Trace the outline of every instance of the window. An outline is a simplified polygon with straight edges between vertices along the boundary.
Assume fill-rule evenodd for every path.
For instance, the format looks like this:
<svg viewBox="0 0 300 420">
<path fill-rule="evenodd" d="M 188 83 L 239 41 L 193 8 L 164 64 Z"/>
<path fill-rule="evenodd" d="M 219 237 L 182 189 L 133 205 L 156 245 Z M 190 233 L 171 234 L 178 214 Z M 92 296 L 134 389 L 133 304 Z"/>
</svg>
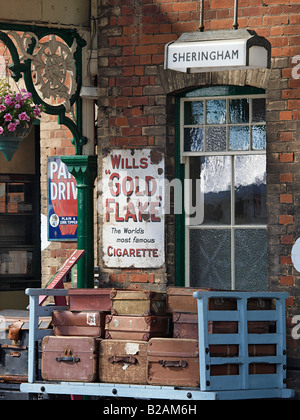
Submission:
<svg viewBox="0 0 300 420">
<path fill-rule="evenodd" d="M 185 191 L 184 197 L 186 212 L 184 221 L 185 227 L 185 284 L 192 287 L 206 287 L 242 290 L 267 290 L 267 231 L 266 202 L 266 142 L 265 97 L 262 91 L 251 89 L 235 89 L 231 87 L 201 88 L 180 99 L 180 149 L 181 161 L 185 166 Z"/>
<path fill-rule="evenodd" d="M 41 251 L 40 238 L 40 196 L 39 173 L 35 168 L 39 168 L 39 142 L 34 141 L 39 131 L 37 127 L 27 139 L 23 140 L 19 149 L 11 162 L 6 162 L 4 158 L 0 153 L 0 291 L 12 291 L 23 290 L 28 287 L 40 287 L 41 270 L 40 255 Z"/>
</svg>

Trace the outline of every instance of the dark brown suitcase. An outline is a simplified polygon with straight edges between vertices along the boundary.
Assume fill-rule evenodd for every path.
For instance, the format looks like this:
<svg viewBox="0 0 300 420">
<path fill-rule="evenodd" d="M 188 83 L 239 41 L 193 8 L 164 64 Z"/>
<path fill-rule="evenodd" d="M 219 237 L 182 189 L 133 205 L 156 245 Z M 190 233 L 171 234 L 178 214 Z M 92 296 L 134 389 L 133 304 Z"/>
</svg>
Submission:
<svg viewBox="0 0 300 420">
<path fill-rule="evenodd" d="M 111 294 L 112 305 L 111 314 L 114 315 L 147 316 L 154 315 L 158 316 L 162 315 L 166 315 L 166 294 L 164 293 L 148 291 L 120 290 L 113 290 Z"/>
<path fill-rule="evenodd" d="M 45 336 L 42 342 L 42 378 L 47 381 L 94 382 L 97 378 L 97 348 L 98 340 L 91 337 L 69 337 Z"/>
<path fill-rule="evenodd" d="M 110 294 L 112 289 L 69 289 L 68 296 L 69 294 L 69 309 L 72 311 L 90 311 L 111 312 L 111 303 Z"/>
<path fill-rule="evenodd" d="M 170 317 L 150 316 L 145 317 L 143 316 L 119 316 L 107 315 L 105 326 L 106 331 L 105 336 L 106 339 L 125 339 L 147 341 L 153 337 L 167 337 L 170 333 Z"/>
<path fill-rule="evenodd" d="M 106 313 L 97 311 L 83 311 L 79 312 L 65 311 L 53 311 L 52 316 L 52 323 L 54 327 L 54 331 L 55 335 L 62 336 L 79 336 L 100 337 L 104 337 L 105 333 L 105 319 Z"/>
<path fill-rule="evenodd" d="M 147 384 L 147 343 L 143 341 L 115 340 L 101 340 L 99 348 L 99 381 L 106 383 L 142 384 Z"/>
<path fill-rule="evenodd" d="M 199 387 L 199 354 L 198 341 L 194 340 L 169 338 L 153 338 L 148 342 L 147 363 L 147 380 L 150 385 L 193 387 Z"/>
<path fill-rule="evenodd" d="M 193 339 L 198 340 L 198 314 L 180 313 L 172 313 L 173 329 L 173 338 L 189 339 Z"/>
</svg>

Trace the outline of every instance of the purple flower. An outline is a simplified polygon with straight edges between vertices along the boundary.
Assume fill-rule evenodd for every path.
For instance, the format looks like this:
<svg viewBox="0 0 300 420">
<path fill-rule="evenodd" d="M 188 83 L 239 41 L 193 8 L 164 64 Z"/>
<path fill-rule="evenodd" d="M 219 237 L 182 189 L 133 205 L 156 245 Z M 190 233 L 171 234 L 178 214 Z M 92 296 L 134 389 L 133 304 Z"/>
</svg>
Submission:
<svg viewBox="0 0 300 420">
<path fill-rule="evenodd" d="M 8 121 L 12 121 L 12 117 L 11 114 L 7 113 L 6 115 L 5 113 L 4 120 L 8 122 Z"/>
<path fill-rule="evenodd" d="M 35 117 L 40 117 L 42 111 L 41 110 L 37 105 L 33 110 L 33 113 Z"/>
<path fill-rule="evenodd" d="M 6 95 L 5 99 L 4 101 L 6 105 L 10 106 L 14 106 L 15 103 L 10 96 L 11 95 Z"/>
<path fill-rule="evenodd" d="M 15 109 L 20 109 L 21 107 L 22 106 L 18 103 L 16 104 L 15 105 Z M 0 109 L 1 109 L 1 108 L 0 107 Z"/>
<path fill-rule="evenodd" d="M 0 107 L 0 112 L 2 112 L 6 110 L 6 109 L 5 105 L 1 104 Z"/>
<path fill-rule="evenodd" d="M 30 99 L 32 97 L 32 93 L 28 92 L 26 92 L 23 97 L 25 99 Z"/>
<path fill-rule="evenodd" d="M 18 116 L 21 121 L 28 121 L 29 123 L 30 119 L 26 112 L 23 112 L 18 115 L 20 116 Z"/>
<path fill-rule="evenodd" d="M 11 122 L 8 126 L 8 130 L 12 132 L 16 130 L 16 124 Z"/>
<path fill-rule="evenodd" d="M 0 125 L 0 136 L 4 131 L 3 126 L 2 128 Z"/>
</svg>

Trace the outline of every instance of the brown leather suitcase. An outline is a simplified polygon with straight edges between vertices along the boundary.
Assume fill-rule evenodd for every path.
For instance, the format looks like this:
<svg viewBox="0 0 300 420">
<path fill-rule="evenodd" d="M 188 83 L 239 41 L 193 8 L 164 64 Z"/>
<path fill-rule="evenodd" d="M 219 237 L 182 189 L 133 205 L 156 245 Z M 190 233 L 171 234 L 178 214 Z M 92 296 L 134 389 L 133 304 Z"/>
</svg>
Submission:
<svg viewBox="0 0 300 420">
<path fill-rule="evenodd" d="M 107 315 L 105 326 L 106 331 L 105 336 L 106 339 L 125 339 L 147 341 L 153 337 L 167 337 L 170 333 L 170 318 L 166 316 L 146 316 L 148 317 L 140 316 L 119 316 Z"/>
<path fill-rule="evenodd" d="M 198 314 L 197 303 L 197 299 L 193 297 L 193 293 L 199 291 L 207 291 L 212 290 L 207 288 L 199 288 L 177 287 L 168 287 L 166 292 L 167 306 L 167 312 L 171 313 L 175 312 L 186 313 L 191 313 Z"/>
<path fill-rule="evenodd" d="M 147 384 L 147 342 L 141 341 L 119 340 L 101 340 L 99 348 L 99 381 L 106 383 L 142 384 Z"/>
<path fill-rule="evenodd" d="M 180 313 L 172 313 L 173 329 L 173 338 L 189 339 L 193 339 L 198 340 L 198 314 Z"/>
<path fill-rule="evenodd" d="M 97 378 L 97 347 L 98 341 L 96 338 L 88 337 L 69 337 L 45 336 L 42 342 L 42 378 L 47 381 L 94 382 Z"/>
<path fill-rule="evenodd" d="M 62 336 L 79 336 L 100 337 L 104 337 L 105 333 L 105 319 L 106 313 L 97 311 L 83 311 L 79 312 L 65 311 L 53 311 L 52 316 L 52 323 L 54 327 L 54 331 L 55 335 Z"/>
<path fill-rule="evenodd" d="M 147 316 L 154 315 L 158 316 L 162 315 L 166 315 L 166 297 L 165 293 L 146 291 L 122 290 L 113 290 L 111 294 L 112 305 L 111 314 L 114 315 Z"/>
<path fill-rule="evenodd" d="M 147 378 L 148 384 L 155 385 L 168 386 L 199 387 L 199 354 L 198 341 L 195 340 L 168 338 L 153 338 L 148 342 L 147 363 Z"/>
<path fill-rule="evenodd" d="M 74 289 L 70 288 L 68 293 L 69 297 L 69 309 L 72 311 L 90 311 L 111 312 L 111 303 L 110 294 L 112 289 Z"/>
</svg>

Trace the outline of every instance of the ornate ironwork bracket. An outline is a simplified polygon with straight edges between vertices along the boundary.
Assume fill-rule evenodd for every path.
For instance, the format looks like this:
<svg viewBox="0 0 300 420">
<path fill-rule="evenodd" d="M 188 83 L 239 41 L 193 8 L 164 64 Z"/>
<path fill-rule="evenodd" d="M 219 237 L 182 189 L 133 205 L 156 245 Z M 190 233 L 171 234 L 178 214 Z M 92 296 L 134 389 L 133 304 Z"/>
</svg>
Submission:
<svg viewBox="0 0 300 420">
<path fill-rule="evenodd" d="M 80 93 L 82 82 L 82 48 L 87 44 L 75 30 L 48 28 L 29 25 L 18 25 L 0 24 L 0 39 L 7 47 L 13 60 L 9 67 L 12 73 L 12 77 L 17 83 L 24 75 L 26 89 L 31 92 L 35 103 L 44 105 L 45 113 L 58 116 L 58 123 L 66 126 L 71 132 L 73 136 L 72 143 L 75 147 L 75 155 L 82 155 L 82 149 L 88 140 L 82 134 L 82 107 Z"/>
</svg>

